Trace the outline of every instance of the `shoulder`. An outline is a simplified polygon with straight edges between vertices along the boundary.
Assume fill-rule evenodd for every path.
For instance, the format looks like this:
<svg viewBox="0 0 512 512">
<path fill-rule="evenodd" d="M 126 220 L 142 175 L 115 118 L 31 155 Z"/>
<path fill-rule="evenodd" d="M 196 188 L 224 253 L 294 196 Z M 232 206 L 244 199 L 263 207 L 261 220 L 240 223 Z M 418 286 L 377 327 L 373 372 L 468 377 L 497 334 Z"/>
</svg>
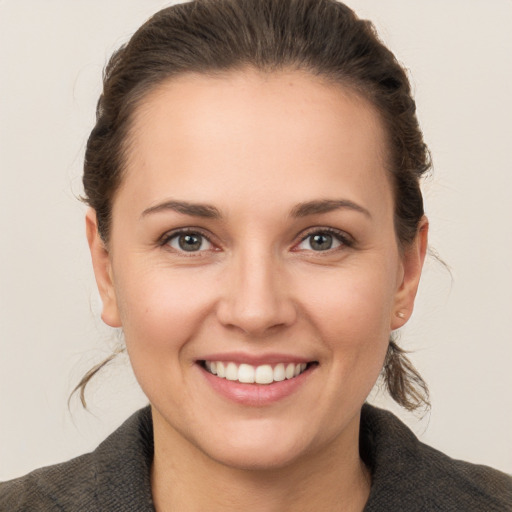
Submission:
<svg viewBox="0 0 512 512">
<path fill-rule="evenodd" d="M 433 510 L 474 512 L 484 510 L 490 512 L 512 510 L 512 477 L 489 467 L 455 460 L 435 449 L 420 442 L 409 428 L 389 412 L 365 405 L 362 412 L 361 425 L 362 450 L 366 451 L 372 470 L 373 479 L 370 497 L 365 512 L 393 510 Z"/>
<path fill-rule="evenodd" d="M 91 491 L 95 488 L 94 479 L 94 454 L 87 454 L 67 462 L 39 469 L 34 471 L 23 477 L 0 483 L 0 510 L 8 510 L 13 512 L 22 511 L 59 511 L 66 510 L 66 503 L 72 500 L 74 496 L 79 497 L 84 506 L 90 505 L 93 498 Z"/>
<path fill-rule="evenodd" d="M 153 450 L 152 428 L 150 410 L 146 408 L 136 413 L 92 452 L 63 463 L 39 469 L 23 477 L 6 482 L 0 483 L 0 510 L 12 512 L 24 512 L 29 510 L 34 512 L 73 511 L 77 510 L 92 511 L 100 510 L 153 511 L 149 476 Z"/>
</svg>

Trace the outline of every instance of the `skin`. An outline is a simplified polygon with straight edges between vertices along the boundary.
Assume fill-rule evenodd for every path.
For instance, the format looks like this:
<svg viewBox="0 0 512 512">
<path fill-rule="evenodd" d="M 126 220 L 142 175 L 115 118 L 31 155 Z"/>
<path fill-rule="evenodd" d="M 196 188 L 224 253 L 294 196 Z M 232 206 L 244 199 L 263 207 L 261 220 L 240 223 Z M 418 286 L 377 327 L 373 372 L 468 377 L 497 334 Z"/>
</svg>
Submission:
<svg viewBox="0 0 512 512">
<path fill-rule="evenodd" d="M 427 244 L 427 220 L 422 220 L 416 241 L 403 251 L 397 244 L 393 221 L 393 198 L 386 163 L 385 135 L 378 115 L 366 100 L 349 90 L 297 71 L 265 74 L 247 69 L 218 76 L 188 75 L 170 80 L 148 94 L 135 113 L 128 161 L 123 182 L 114 199 L 111 233 L 107 247 L 98 236 L 94 210 L 87 213 L 87 232 L 98 286 L 103 300 L 103 320 L 110 326 L 122 327 L 134 372 L 152 407 L 155 441 L 152 487 L 157 510 L 322 510 L 362 510 L 369 494 L 370 477 L 358 455 L 359 413 L 381 370 L 391 330 L 401 327 L 411 315 Z M 209 384 L 197 360 L 219 352 L 263 357 L 273 352 L 317 362 L 297 391 L 274 403 L 256 407 L 236 403 L 218 394 Z M 199 251 L 185 253 L 172 233 L 178 228 L 190 228 L 206 236 Z M 171 201 L 207 204 L 218 210 L 219 219 L 187 214 L 162 205 Z M 295 216 L 300 205 L 319 200 L 349 201 L 353 205 Z M 341 234 L 329 250 L 316 250 L 310 235 L 329 229 Z"/>
</svg>

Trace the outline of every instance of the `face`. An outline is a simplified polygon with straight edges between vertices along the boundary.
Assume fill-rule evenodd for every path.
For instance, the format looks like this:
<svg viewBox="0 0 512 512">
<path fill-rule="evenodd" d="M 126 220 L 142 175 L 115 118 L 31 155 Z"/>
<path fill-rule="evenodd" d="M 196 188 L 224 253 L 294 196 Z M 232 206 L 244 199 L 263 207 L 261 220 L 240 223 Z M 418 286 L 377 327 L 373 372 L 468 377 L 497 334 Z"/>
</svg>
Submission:
<svg viewBox="0 0 512 512">
<path fill-rule="evenodd" d="M 344 89 L 299 72 L 265 75 L 246 70 L 216 78 L 192 74 L 165 83 L 147 97 L 135 114 L 126 174 L 114 200 L 111 233 L 107 250 L 98 239 L 93 211 L 88 214 L 88 233 L 96 275 L 104 305 L 103 318 L 111 326 L 122 326 L 134 372 L 153 409 L 155 433 L 188 446 L 215 461 L 235 467 L 280 467 L 327 450 L 342 451 L 357 445 L 360 408 L 378 377 L 386 352 L 390 331 L 401 326 L 410 314 L 422 264 L 425 239 L 403 252 L 397 246 L 393 221 L 393 198 L 386 166 L 385 137 L 378 116 L 367 101 Z"/>
</svg>

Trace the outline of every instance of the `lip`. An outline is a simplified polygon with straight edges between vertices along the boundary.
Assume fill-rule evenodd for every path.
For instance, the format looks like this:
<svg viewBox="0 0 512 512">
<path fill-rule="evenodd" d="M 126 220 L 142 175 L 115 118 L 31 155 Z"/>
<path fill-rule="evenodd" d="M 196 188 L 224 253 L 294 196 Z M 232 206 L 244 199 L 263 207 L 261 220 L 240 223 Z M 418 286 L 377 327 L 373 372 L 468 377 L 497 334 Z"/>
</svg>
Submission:
<svg viewBox="0 0 512 512">
<path fill-rule="evenodd" d="M 233 362 L 237 364 L 249 364 L 255 366 L 263 365 L 265 364 L 274 365 L 280 363 L 309 363 L 316 360 L 313 358 L 306 358 L 288 354 L 273 353 L 263 354 L 250 354 L 238 352 L 227 352 L 223 353 L 216 353 L 203 356 L 197 359 L 197 362 L 202 361 L 220 361 Z"/>
<path fill-rule="evenodd" d="M 225 399 L 238 404 L 253 407 L 263 407 L 271 405 L 290 396 L 299 390 L 313 374 L 318 364 L 309 365 L 307 369 L 298 376 L 290 379 L 269 384 L 248 384 L 217 377 L 206 370 L 199 362 L 196 365 L 200 371 L 208 385 L 218 394 Z M 256 364 L 253 362 L 248 363 L 249 359 L 244 358 L 243 360 L 233 359 L 233 354 L 224 354 L 224 358 L 214 359 L 206 359 L 215 361 L 224 360 L 249 364 Z M 266 357 L 260 364 L 274 364 L 274 362 L 308 362 L 307 360 L 294 358 L 287 361 L 281 359 L 272 362 Z M 252 361 L 261 361 L 261 357 L 249 360 Z M 220 356 L 217 353 L 215 357 Z"/>
</svg>

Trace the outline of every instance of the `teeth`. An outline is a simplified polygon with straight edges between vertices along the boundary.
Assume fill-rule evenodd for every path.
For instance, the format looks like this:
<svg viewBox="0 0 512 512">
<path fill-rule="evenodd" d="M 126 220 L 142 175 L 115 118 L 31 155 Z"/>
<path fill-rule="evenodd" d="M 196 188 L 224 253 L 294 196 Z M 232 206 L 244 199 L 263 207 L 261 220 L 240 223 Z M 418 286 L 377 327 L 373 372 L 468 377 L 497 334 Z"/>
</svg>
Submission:
<svg viewBox="0 0 512 512">
<path fill-rule="evenodd" d="M 238 365 L 234 362 L 210 361 L 205 361 L 204 366 L 211 373 L 219 377 L 232 381 L 237 381 L 243 383 L 269 384 L 273 382 L 278 382 L 296 377 L 306 370 L 307 363 L 287 363 L 279 363 L 273 367 L 267 364 L 254 367 L 248 364 L 242 364 Z"/>
<path fill-rule="evenodd" d="M 227 366 L 225 375 L 225 379 L 233 381 L 238 380 L 238 369 L 236 364 L 232 362 L 229 362 Z"/>
<path fill-rule="evenodd" d="M 225 378 L 226 374 L 225 373 L 225 368 L 223 363 L 221 362 L 217 362 L 216 365 L 217 373 L 218 377 Z"/>
<path fill-rule="evenodd" d="M 277 364 L 273 371 L 273 380 L 277 381 L 281 381 L 285 380 L 285 368 L 283 363 Z"/>
<path fill-rule="evenodd" d="M 255 370 L 253 366 L 246 364 L 241 364 L 238 369 L 238 378 L 239 382 L 246 383 L 254 383 L 255 381 Z"/>
<path fill-rule="evenodd" d="M 269 365 L 262 365 L 257 367 L 256 366 L 255 377 L 255 382 L 259 384 L 267 384 L 272 383 L 274 379 L 273 376 L 273 368 Z"/>
</svg>

